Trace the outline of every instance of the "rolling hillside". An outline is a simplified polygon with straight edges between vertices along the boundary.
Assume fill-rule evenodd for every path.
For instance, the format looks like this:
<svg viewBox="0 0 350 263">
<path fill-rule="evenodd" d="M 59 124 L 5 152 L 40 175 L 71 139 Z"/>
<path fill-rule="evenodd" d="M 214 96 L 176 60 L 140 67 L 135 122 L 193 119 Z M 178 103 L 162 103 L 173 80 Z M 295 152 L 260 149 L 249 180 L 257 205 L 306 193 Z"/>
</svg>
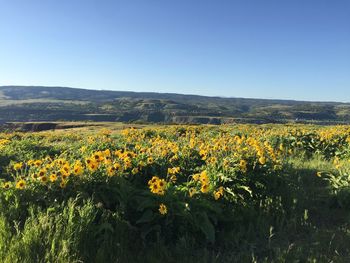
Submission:
<svg viewBox="0 0 350 263">
<path fill-rule="evenodd" d="M 273 100 L 213 97 L 163 93 L 112 91 L 79 89 L 62 87 L 15 86 L 0 86 L 0 122 L 25 121 L 108 121 L 141 122 L 186 123 L 210 123 L 214 124 L 238 122 L 259 123 L 309 122 L 326 124 L 331 123 L 350 123 L 350 104 L 346 103 L 326 102 L 314 102 L 283 100 Z"/>
</svg>

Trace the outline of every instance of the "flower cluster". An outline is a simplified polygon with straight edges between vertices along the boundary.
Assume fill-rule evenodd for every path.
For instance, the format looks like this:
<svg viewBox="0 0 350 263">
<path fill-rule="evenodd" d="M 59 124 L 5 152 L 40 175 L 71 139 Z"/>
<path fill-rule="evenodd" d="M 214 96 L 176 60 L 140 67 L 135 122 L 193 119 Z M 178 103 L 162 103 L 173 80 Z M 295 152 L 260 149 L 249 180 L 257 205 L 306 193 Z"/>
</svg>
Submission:
<svg viewBox="0 0 350 263">
<path fill-rule="evenodd" d="M 151 180 L 148 181 L 149 188 L 152 193 L 159 195 L 164 195 L 167 184 L 165 180 L 160 178 L 156 176 L 153 176 Z"/>
</svg>

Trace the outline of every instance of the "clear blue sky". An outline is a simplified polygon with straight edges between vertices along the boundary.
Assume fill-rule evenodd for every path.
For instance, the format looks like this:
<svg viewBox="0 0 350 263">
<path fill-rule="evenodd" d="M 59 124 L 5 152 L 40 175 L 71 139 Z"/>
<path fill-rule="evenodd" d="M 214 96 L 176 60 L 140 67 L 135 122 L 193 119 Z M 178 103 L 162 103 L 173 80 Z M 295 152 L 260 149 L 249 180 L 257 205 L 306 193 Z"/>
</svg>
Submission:
<svg viewBox="0 0 350 263">
<path fill-rule="evenodd" d="M 185 93 L 234 97 L 277 98 L 317 100 L 350 101 L 350 0 L 154 0 L 0 0 L 0 85 L 35 85 L 66 86 L 82 88 Z"/>
</svg>

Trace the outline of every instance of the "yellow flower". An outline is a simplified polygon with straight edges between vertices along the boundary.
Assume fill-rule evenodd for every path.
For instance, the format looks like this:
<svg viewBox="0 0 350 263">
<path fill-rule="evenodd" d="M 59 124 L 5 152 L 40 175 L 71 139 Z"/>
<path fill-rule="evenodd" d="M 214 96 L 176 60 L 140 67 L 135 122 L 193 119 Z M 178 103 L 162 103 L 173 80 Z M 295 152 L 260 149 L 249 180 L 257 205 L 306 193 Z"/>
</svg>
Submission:
<svg viewBox="0 0 350 263">
<path fill-rule="evenodd" d="M 189 196 L 191 197 L 196 193 L 196 189 L 192 187 L 192 188 L 189 189 Z"/>
<path fill-rule="evenodd" d="M 26 182 L 22 179 L 20 180 L 16 183 L 16 187 L 17 189 L 21 189 L 21 190 L 25 188 L 26 184 Z"/>
<path fill-rule="evenodd" d="M 207 155 L 207 151 L 203 149 L 202 148 L 199 152 L 199 153 L 201 157 L 205 157 Z"/>
<path fill-rule="evenodd" d="M 159 207 L 159 211 L 161 215 L 163 215 L 167 214 L 167 209 L 166 204 L 165 206 L 162 202 Z"/>
<path fill-rule="evenodd" d="M 202 183 L 201 189 L 202 194 L 203 193 L 207 193 L 209 190 L 209 184 L 204 183 L 203 185 Z"/>
<path fill-rule="evenodd" d="M 138 164 L 139 167 L 141 168 L 146 166 L 146 163 L 142 161 L 141 160 Z"/>
<path fill-rule="evenodd" d="M 218 192 L 214 192 L 214 199 L 217 200 L 221 197 L 221 194 Z"/>
<path fill-rule="evenodd" d="M 173 162 L 177 161 L 179 157 L 178 156 L 176 153 L 173 157 L 171 157 L 169 161 L 172 162 Z"/>
<path fill-rule="evenodd" d="M 203 170 L 199 176 L 199 180 L 202 182 L 200 183 L 207 184 L 209 182 L 209 178 L 206 170 L 204 170 L 204 172 Z"/>
<path fill-rule="evenodd" d="M 82 146 L 80 149 L 81 152 L 84 153 L 86 152 L 87 148 L 86 146 Z"/>
<path fill-rule="evenodd" d="M 41 169 L 38 174 L 38 177 L 41 177 L 45 175 L 47 171 L 46 169 Z"/>
<path fill-rule="evenodd" d="M 38 179 L 40 179 L 41 183 L 46 184 L 48 180 L 48 177 L 46 176 L 42 176 Z"/>
<path fill-rule="evenodd" d="M 159 177 L 155 176 L 153 176 L 151 180 L 148 181 L 148 185 L 151 185 L 157 183 L 157 182 L 159 179 Z"/>
<path fill-rule="evenodd" d="M 149 180 L 148 184 L 151 192 L 155 194 L 162 195 L 164 195 L 167 184 L 165 180 L 160 178 L 156 176 L 153 176 L 151 180 Z"/>
<path fill-rule="evenodd" d="M 114 153 L 114 155 L 120 158 L 121 158 L 122 154 L 122 151 L 120 150 L 116 150 Z"/>
<path fill-rule="evenodd" d="M 208 161 L 207 159 L 207 163 L 211 164 L 215 164 L 217 162 L 217 158 L 215 157 L 211 157 L 211 159 L 210 157 Z"/>
<path fill-rule="evenodd" d="M 214 192 L 214 196 L 215 200 L 217 200 L 221 197 L 223 196 L 224 189 L 221 185 L 218 190 Z"/>
<path fill-rule="evenodd" d="M 3 188 L 5 189 L 9 189 L 11 187 L 11 183 L 10 182 L 7 182 L 3 183 Z"/>
<path fill-rule="evenodd" d="M 40 160 L 36 160 L 35 162 L 34 160 L 34 165 L 38 167 L 42 165 L 42 161 Z"/>
<path fill-rule="evenodd" d="M 230 160 L 224 159 L 223 162 L 223 167 L 225 168 L 229 167 L 230 162 L 228 161 Z"/>
<path fill-rule="evenodd" d="M 107 168 L 107 172 L 108 176 L 114 176 L 116 172 L 116 168 L 113 166 L 111 166 Z"/>
<path fill-rule="evenodd" d="M 80 161 L 76 161 L 74 165 L 73 170 L 74 174 L 78 176 L 82 175 L 84 171 L 82 164 Z"/>
<path fill-rule="evenodd" d="M 96 162 L 100 162 L 103 161 L 104 157 L 103 159 L 103 153 L 99 151 L 100 152 L 96 152 L 93 154 L 93 158 Z"/>
<path fill-rule="evenodd" d="M 14 170 L 18 171 L 19 170 L 23 168 L 23 163 L 21 162 L 17 163 L 16 162 L 13 166 Z"/>
<path fill-rule="evenodd" d="M 259 158 L 259 162 L 262 166 L 263 165 L 266 163 L 266 158 L 262 156 L 262 157 Z"/>
<path fill-rule="evenodd" d="M 149 157 L 147 160 L 148 165 L 149 164 L 153 164 L 154 160 L 152 157 Z"/>
<path fill-rule="evenodd" d="M 112 132 L 112 131 L 106 128 L 104 128 L 100 131 L 100 135 L 101 134 L 105 136 L 109 136 Z"/>
<path fill-rule="evenodd" d="M 132 163 L 131 163 L 130 159 L 129 159 L 125 161 L 124 159 L 124 169 L 126 170 L 132 167 Z"/>
<path fill-rule="evenodd" d="M 69 163 L 64 159 L 62 158 L 58 159 L 54 162 L 60 166 L 63 166 Z"/>
<path fill-rule="evenodd" d="M 55 182 L 57 179 L 57 175 L 55 174 L 51 174 L 49 178 L 51 182 Z"/>
<path fill-rule="evenodd" d="M 139 172 L 138 168 L 133 168 L 132 171 L 133 176 L 134 175 L 138 173 Z"/>
<path fill-rule="evenodd" d="M 65 188 L 67 183 L 65 180 L 62 180 L 60 183 L 60 187 L 63 188 Z"/>
<path fill-rule="evenodd" d="M 168 168 L 168 174 L 170 175 L 174 175 L 180 172 L 180 167 L 174 167 L 172 168 Z"/>
<path fill-rule="evenodd" d="M 0 146 L 3 146 L 4 145 L 10 142 L 10 140 L 6 139 L 0 139 Z M 1 148 L 2 148 L 3 147 L 1 147 Z"/>
<path fill-rule="evenodd" d="M 116 170 L 120 170 L 121 169 L 121 165 L 118 163 L 116 163 L 113 165 Z"/>
<path fill-rule="evenodd" d="M 159 190 L 159 188 L 158 184 L 151 184 L 149 187 L 152 193 L 158 194 Z"/>
<path fill-rule="evenodd" d="M 105 157 L 109 156 L 110 158 L 111 154 L 111 151 L 108 149 L 103 152 L 103 153 Z"/>
<path fill-rule="evenodd" d="M 67 162 L 60 170 L 60 171 L 62 174 L 62 176 L 67 177 L 70 175 L 70 169 L 71 169 L 69 164 Z"/>
<path fill-rule="evenodd" d="M 91 163 L 89 166 L 90 171 L 94 172 L 95 171 L 96 171 L 98 167 L 96 163 Z"/>
<path fill-rule="evenodd" d="M 159 181 L 158 179 L 158 184 L 161 189 L 164 189 L 166 185 L 166 183 L 164 179 L 160 179 Z"/>
<path fill-rule="evenodd" d="M 240 164 L 239 164 L 241 171 L 245 173 L 246 171 L 247 173 L 247 161 L 245 160 L 240 160 Z"/>
<path fill-rule="evenodd" d="M 106 165 L 110 165 L 112 162 L 111 157 L 107 156 L 104 158 L 104 162 Z"/>
<path fill-rule="evenodd" d="M 93 172 L 97 170 L 98 168 L 98 164 L 95 160 L 91 159 L 86 159 L 86 163 L 89 170 Z"/>
</svg>

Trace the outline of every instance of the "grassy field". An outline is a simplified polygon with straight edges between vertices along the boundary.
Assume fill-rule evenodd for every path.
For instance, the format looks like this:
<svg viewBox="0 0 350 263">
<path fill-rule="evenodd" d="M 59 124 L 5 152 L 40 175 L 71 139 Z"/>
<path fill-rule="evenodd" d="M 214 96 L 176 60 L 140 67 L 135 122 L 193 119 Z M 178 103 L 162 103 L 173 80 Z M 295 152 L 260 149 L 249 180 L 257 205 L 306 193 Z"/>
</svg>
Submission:
<svg viewBox="0 0 350 263">
<path fill-rule="evenodd" d="M 237 262 L 350 262 L 350 228 L 349 224 L 350 192 L 350 126 L 335 126 L 323 127 L 307 125 L 146 126 L 142 125 L 130 127 L 120 123 L 111 123 L 76 126 L 61 123 L 60 130 L 36 132 L 6 132 L 0 133 L 0 248 L 1 262 Z"/>
</svg>

